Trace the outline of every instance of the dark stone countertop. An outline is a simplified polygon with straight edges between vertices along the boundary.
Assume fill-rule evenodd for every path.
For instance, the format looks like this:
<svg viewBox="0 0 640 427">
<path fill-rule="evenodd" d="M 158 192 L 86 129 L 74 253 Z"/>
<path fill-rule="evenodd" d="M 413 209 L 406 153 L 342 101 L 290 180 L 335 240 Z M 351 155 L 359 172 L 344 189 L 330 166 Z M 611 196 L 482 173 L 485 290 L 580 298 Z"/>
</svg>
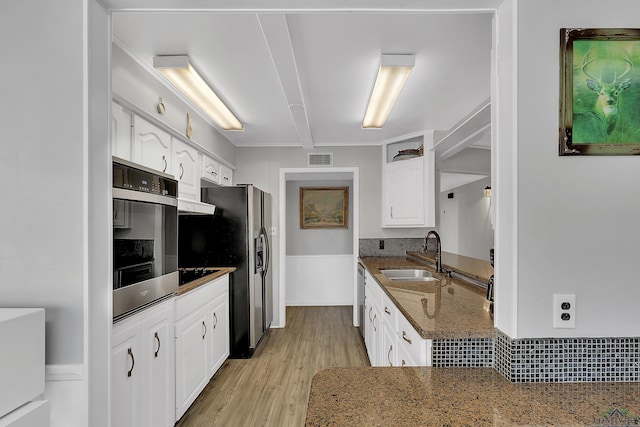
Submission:
<svg viewBox="0 0 640 427">
<path fill-rule="evenodd" d="M 450 278 L 434 273 L 434 269 L 412 258 L 406 257 L 359 257 L 361 262 L 423 339 L 486 338 L 495 336 L 493 320 L 486 304 L 486 290 L 476 285 L 454 278 Z M 380 272 L 384 269 L 403 269 L 417 267 L 431 271 L 439 281 L 431 282 L 417 282 L 390 280 Z"/>
<path fill-rule="evenodd" d="M 333 368 L 321 371 L 313 377 L 306 417 L 306 426 L 475 426 L 494 426 L 539 425 L 551 426 L 638 425 L 640 419 L 640 383 L 535 383 L 525 384 L 511 383 L 492 368 Z"/>
</svg>

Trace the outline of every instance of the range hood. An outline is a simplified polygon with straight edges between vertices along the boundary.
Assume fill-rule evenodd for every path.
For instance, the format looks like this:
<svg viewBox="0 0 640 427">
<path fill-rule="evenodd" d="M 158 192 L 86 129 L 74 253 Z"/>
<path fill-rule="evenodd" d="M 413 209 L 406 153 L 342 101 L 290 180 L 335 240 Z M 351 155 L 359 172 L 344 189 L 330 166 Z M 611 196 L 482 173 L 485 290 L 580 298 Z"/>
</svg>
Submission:
<svg viewBox="0 0 640 427">
<path fill-rule="evenodd" d="M 213 215 L 215 211 L 215 205 L 210 204 L 193 200 L 178 198 L 178 215 Z"/>
</svg>

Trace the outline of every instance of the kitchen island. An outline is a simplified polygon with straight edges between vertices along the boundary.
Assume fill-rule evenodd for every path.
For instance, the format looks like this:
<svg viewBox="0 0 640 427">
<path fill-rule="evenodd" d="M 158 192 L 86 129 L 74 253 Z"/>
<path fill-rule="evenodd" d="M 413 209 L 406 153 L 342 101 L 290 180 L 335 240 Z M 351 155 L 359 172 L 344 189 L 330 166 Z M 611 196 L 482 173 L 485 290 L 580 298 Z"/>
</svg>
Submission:
<svg viewBox="0 0 640 427">
<path fill-rule="evenodd" d="M 640 383 L 511 383 L 492 368 L 395 368 L 332 368 L 320 372 L 313 378 L 306 418 L 305 426 L 475 426 L 556 425 L 570 426 L 599 425 L 640 425 Z"/>
</svg>

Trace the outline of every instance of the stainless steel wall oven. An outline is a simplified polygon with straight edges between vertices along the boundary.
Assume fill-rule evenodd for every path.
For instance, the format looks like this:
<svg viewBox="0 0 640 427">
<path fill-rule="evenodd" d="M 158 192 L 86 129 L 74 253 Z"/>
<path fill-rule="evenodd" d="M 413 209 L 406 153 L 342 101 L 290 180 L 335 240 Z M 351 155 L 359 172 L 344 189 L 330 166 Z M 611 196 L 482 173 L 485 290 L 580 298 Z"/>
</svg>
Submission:
<svg viewBox="0 0 640 427">
<path fill-rule="evenodd" d="M 178 287 L 177 252 L 177 182 L 172 176 L 114 157 L 113 166 L 113 315 L 116 320 L 175 293 Z"/>
</svg>

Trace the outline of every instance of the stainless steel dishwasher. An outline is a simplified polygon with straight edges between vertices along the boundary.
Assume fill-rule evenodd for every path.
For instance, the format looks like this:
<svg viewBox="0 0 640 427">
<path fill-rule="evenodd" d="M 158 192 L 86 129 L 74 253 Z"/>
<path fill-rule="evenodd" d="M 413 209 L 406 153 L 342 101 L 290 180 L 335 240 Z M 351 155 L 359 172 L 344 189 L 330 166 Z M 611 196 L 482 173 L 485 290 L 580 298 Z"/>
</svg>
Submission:
<svg viewBox="0 0 640 427">
<path fill-rule="evenodd" d="M 364 297 L 365 275 L 365 270 L 362 264 L 358 263 L 358 272 L 357 295 L 358 301 L 357 301 L 359 313 L 359 330 L 362 337 L 364 338 L 364 331 L 365 323 L 364 314 L 365 310 L 364 305 Z"/>
</svg>

